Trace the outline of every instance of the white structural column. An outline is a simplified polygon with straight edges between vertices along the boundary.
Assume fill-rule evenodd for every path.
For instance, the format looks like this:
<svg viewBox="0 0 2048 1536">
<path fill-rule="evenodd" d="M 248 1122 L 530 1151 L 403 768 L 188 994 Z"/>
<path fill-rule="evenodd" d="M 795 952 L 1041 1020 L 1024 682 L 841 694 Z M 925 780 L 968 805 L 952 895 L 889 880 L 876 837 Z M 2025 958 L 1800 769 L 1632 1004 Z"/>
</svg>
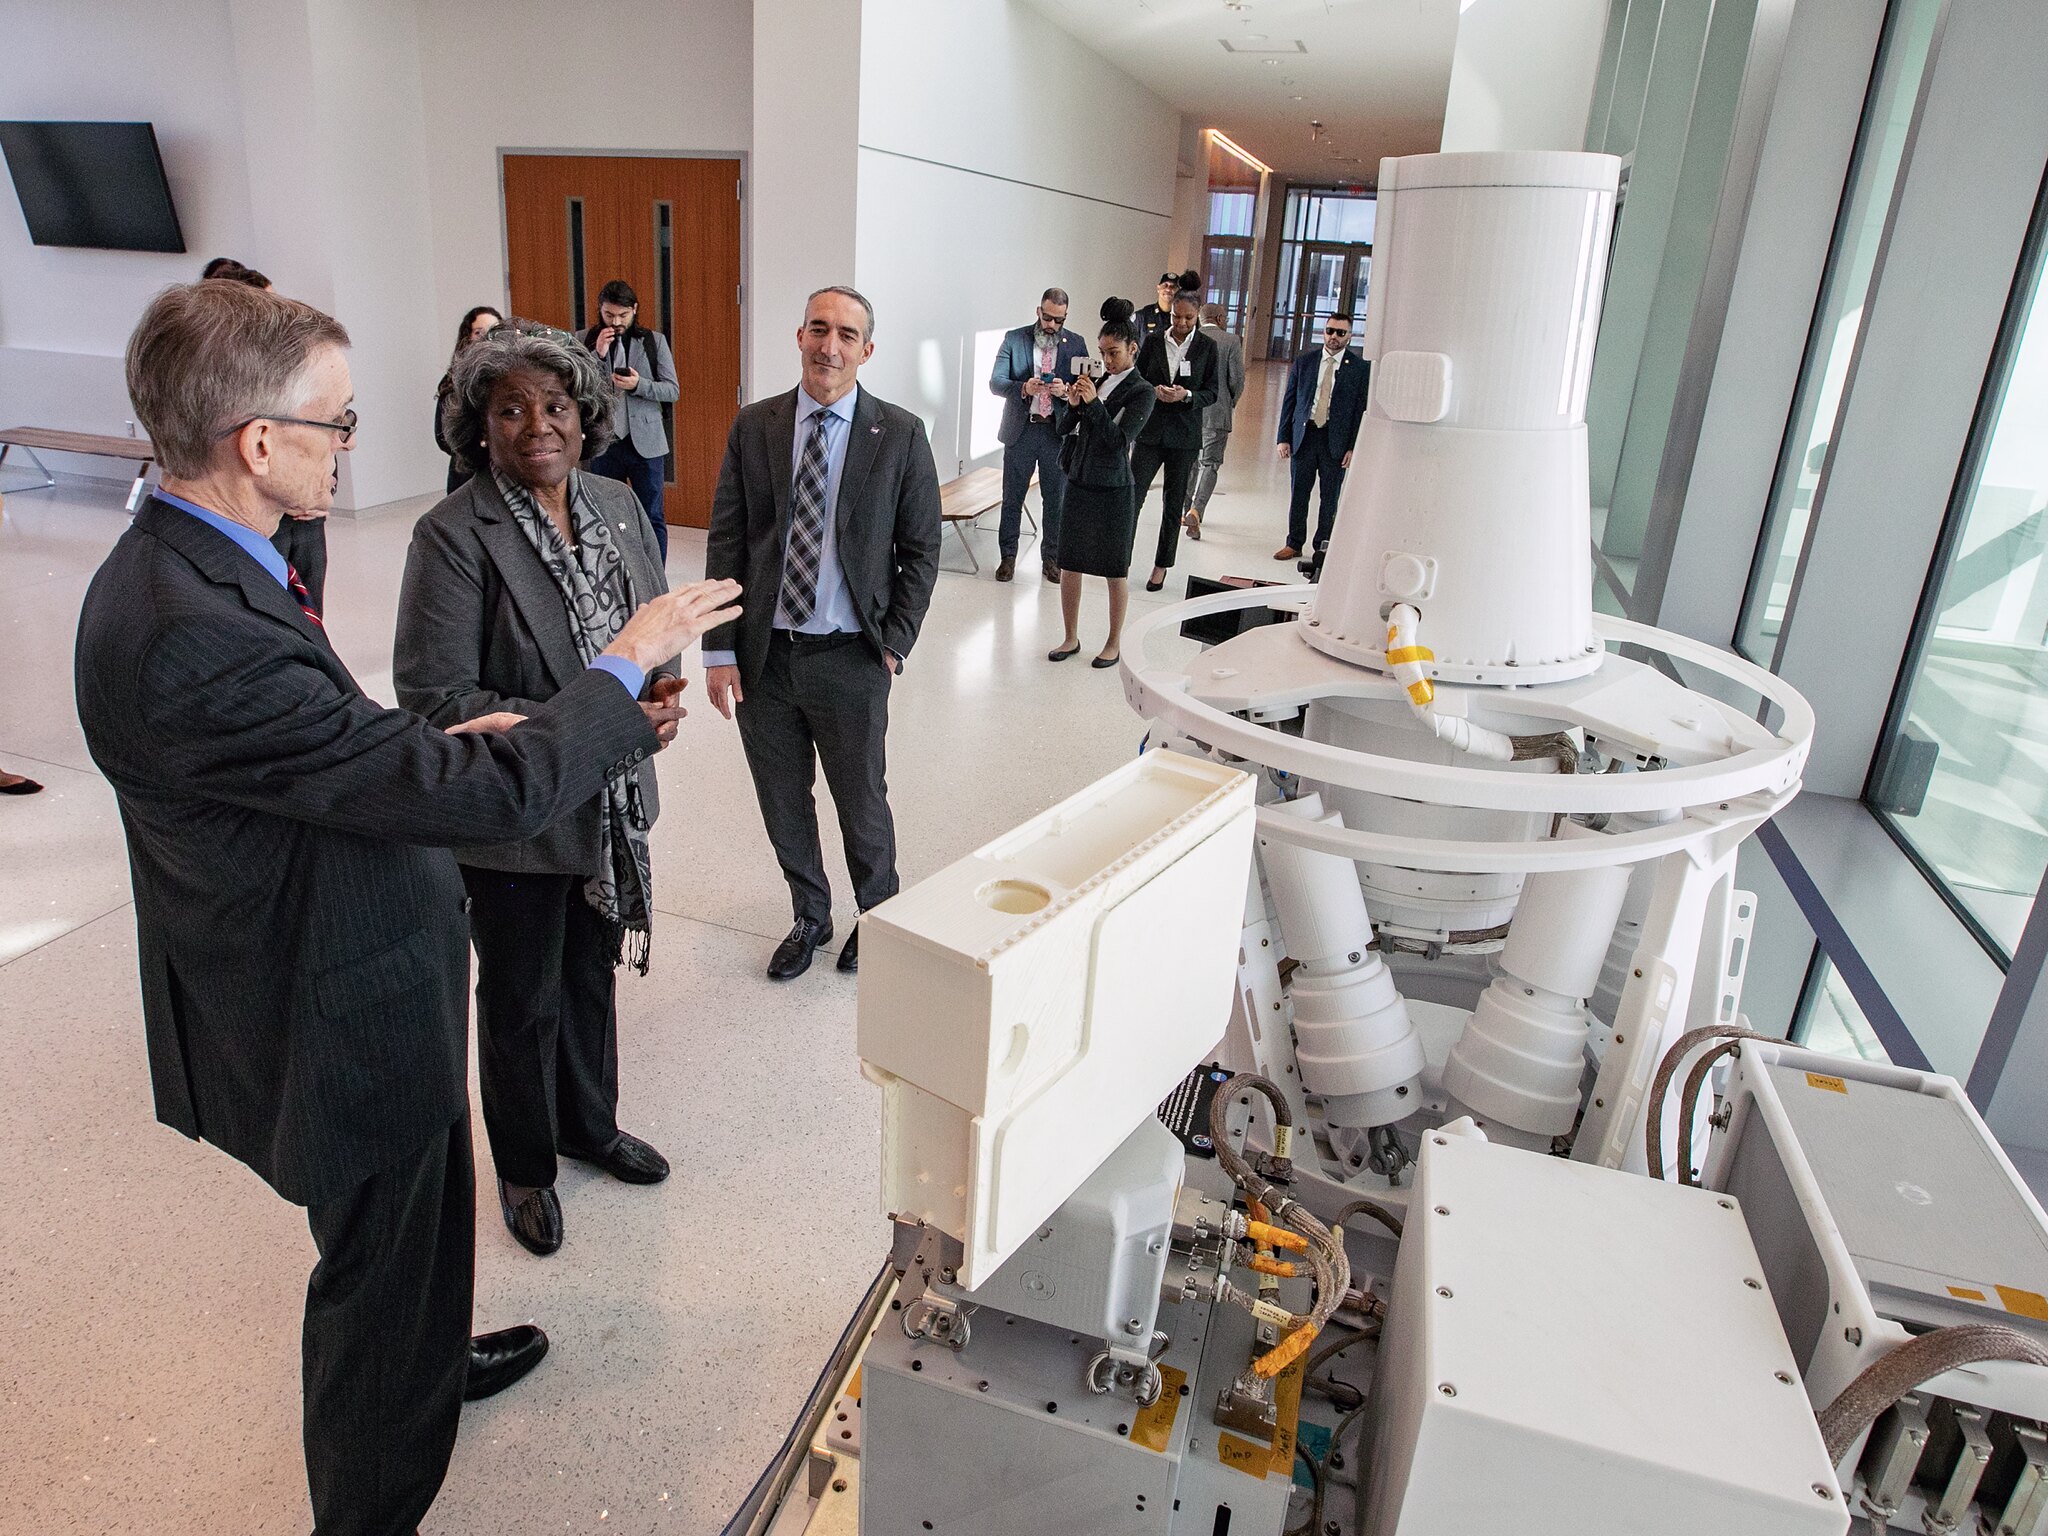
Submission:
<svg viewBox="0 0 2048 1536">
<path fill-rule="evenodd" d="M 256 253 L 230 253 L 261 264 L 282 291 L 333 313 L 352 333 L 350 362 L 363 429 L 353 452 L 343 457 L 337 506 L 365 509 L 438 486 L 444 463 L 426 426 L 425 394 L 445 363 L 445 340 L 434 301 L 432 229 L 424 160 L 419 149 L 425 135 L 416 11 L 410 0 L 232 0 L 236 68 L 241 86 Z"/>
<path fill-rule="evenodd" d="M 795 342 L 807 294 L 823 286 L 854 283 L 863 0 L 758 0 L 753 20 L 753 129 L 748 197 L 749 259 L 744 306 L 750 318 L 745 392 L 752 401 L 792 388 L 799 376 Z"/>
</svg>

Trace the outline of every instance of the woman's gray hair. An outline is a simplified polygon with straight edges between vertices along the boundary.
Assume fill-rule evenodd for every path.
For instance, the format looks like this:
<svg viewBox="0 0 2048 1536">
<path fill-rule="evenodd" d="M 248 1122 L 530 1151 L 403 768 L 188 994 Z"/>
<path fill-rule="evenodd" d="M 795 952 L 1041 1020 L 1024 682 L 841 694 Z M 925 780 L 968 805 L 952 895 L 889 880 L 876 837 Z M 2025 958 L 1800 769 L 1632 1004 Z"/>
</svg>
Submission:
<svg viewBox="0 0 2048 1536">
<path fill-rule="evenodd" d="M 296 415 L 304 409 L 311 384 L 308 363 L 321 346 L 348 347 L 349 335 L 338 321 L 308 305 L 239 282 L 214 279 L 165 289 L 148 307 L 128 342 L 125 363 L 126 383 L 138 420 L 148 432 L 161 468 L 173 477 L 190 480 L 206 474 L 219 442 L 237 426 L 268 415 Z"/>
<path fill-rule="evenodd" d="M 600 360 L 573 334 L 524 319 L 512 318 L 457 354 L 451 367 L 451 388 L 441 403 L 442 439 L 450 446 L 459 472 L 473 474 L 487 468 L 485 417 L 492 391 L 508 373 L 531 368 L 557 377 L 578 406 L 584 435 L 583 456 L 587 459 L 602 451 L 611 441 L 612 408 L 617 392 Z"/>
</svg>

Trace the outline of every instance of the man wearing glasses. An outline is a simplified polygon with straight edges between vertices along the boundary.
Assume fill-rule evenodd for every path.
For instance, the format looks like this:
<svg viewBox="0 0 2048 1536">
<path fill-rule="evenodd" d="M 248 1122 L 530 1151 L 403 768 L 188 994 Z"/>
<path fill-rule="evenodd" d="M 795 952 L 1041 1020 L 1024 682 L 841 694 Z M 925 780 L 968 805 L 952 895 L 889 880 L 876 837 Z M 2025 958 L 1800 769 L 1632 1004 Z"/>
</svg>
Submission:
<svg viewBox="0 0 2048 1536">
<path fill-rule="evenodd" d="M 997 581 L 1013 580 L 1025 494 L 1035 470 L 1039 480 L 1042 518 L 1040 550 L 1043 579 L 1049 583 L 1059 582 L 1057 551 L 1066 482 L 1059 463 L 1059 439 L 1054 426 L 1053 402 L 1064 398 L 1074 359 L 1088 357 L 1086 340 L 1064 327 L 1070 303 L 1066 291 L 1056 287 L 1044 290 L 1034 323 L 1007 332 L 999 348 L 988 388 L 1005 402 L 998 435 L 1004 450 Z"/>
<path fill-rule="evenodd" d="M 1370 364 L 1349 349 L 1352 326 L 1347 316 L 1332 316 L 1324 328 L 1324 345 L 1301 354 L 1291 367 L 1279 415 L 1277 434 L 1279 457 L 1292 460 L 1290 509 L 1286 541 L 1273 559 L 1285 562 L 1327 542 L 1333 530 L 1344 472 L 1348 469 L 1366 405 Z M 1319 481 L 1320 501 L 1315 546 L 1306 542 L 1308 505 Z"/>
<path fill-rule="evenodd" d="M 472 1339 L 474 1188 L 466 1077 L 468 901 L 450 848 L 530 838 L 657 749 L 657 731 L 636 700 L 647 670 L 737 611 L 735 582 L 703 583 L 650 599 L 596 658 L 548 700 L 444 730 L 365 698 L 333 650 L 312 592 L 269 540 L 283 516 L 324 517 L 356 426 L 343 327 L 311 307 L 236 283 L 168 288 L 147 309 L 127 349 L 126 384 L 165 474 L 96 574 L 80 612 L 75 663 L 76 702 L 89 749 L 117 796 L 130 856 L 144 1027 L 158 1119 L 235 1157 L 306 1213 L 319 1258 L 307 1286 L 302 1347 L 305 1458 L 316 1528 L 324 1536 L 388 1536 L 416 1530 L 445 1476 L 462 1402 L 500 1391 L 539 1362 L 548 1340 L 531 1324 Z M 199 1223 L 188 1240 L 232 1262 L 234 1240 Z M 170 1339 L 157 1346 L 164 1361 L 188 1352 Z"/>
</svg>

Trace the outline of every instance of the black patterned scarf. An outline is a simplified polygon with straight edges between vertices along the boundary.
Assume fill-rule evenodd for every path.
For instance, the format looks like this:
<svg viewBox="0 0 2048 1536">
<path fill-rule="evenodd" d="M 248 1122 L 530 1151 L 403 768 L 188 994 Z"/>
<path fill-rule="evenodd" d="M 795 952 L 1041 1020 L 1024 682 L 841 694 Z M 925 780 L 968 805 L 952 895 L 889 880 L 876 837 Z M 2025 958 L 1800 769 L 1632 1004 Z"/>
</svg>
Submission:
<svg viewBox="0 0 2048 1536">
<path fill-rule="evenodd" d="M 588 666 L 614 639 L 638 605 L 628 570 L 610 525 L 591 502 L 580 473 L 572 472 L 568 484 L 570 522 L 577 539 L 573 550 L 565 544 L 558 529 L 524 485 L 494 470 L 497 488 L 561 594 L 580 658 Z M 606 781 L 601 809 L 599 872 L 585 881 L 584 897 L 612 928 L 615 964 L 627 957 L 627 933 L 635 934 L 629 961 L 642 976 L 648 971 L 651 942 L 651 870 L 647 816 L 636 771 L 629 767 Z"/>
</svg>

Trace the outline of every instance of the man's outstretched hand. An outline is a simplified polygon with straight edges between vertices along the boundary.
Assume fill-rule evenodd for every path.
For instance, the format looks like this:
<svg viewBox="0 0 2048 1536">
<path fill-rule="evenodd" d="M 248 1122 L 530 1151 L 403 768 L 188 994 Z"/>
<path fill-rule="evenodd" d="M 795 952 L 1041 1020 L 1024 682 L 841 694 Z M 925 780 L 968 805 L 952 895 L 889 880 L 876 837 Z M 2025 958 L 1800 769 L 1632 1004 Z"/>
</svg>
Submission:
<svg viewBox="0 0 2048 1536">
<path fill-rule="evenodd" d="M 650 690 L 651 698 L 641 703 L 641 708 L 656 731 L 659 747 L 664 747 L 674 740 L 679 728 L 679 721 L 688 713 L 677 701 L 687 685 L 687 680 L 680 677 L 663 675 L 655 680 Z"/>
<path fill-rule="evenodd" d="M 621 657 L 648 673 L 680 652 L 706 632 L 740 619 L 740 609 L 734 605 L 742 590 L 737 582 L 726 579 L 693 582 L 652 598 L 635 612 L 604 653 Z"/>
</svg>

